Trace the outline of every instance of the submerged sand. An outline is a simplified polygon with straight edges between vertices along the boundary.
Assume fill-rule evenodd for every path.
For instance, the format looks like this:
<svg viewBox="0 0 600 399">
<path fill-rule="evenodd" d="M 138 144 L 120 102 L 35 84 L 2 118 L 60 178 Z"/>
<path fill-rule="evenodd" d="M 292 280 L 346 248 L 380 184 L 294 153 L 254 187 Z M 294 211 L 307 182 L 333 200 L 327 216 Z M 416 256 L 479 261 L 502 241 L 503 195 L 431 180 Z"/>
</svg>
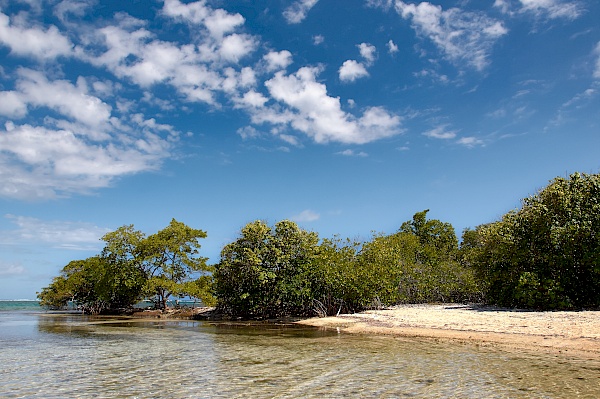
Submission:
<svg viewBox="0 0 600 399">
<path fill-rule="evenodd" d="M 383 310 L 372 310 L 361 313 L 340 315 L 335 317 L 305 319 L 297 323 L 318 327 L 337 329 L 341 332 L 364 334 L 384 334 L 398 336 L 469 342 L 490 346 L 500 346 L 510 349 L 529 351 L 543 351 L 581 357 L 600 359 L 600 311 L 558 312 L 537 312 L 455 304 L 428 305 L 403 305 Z"/>
</svg>

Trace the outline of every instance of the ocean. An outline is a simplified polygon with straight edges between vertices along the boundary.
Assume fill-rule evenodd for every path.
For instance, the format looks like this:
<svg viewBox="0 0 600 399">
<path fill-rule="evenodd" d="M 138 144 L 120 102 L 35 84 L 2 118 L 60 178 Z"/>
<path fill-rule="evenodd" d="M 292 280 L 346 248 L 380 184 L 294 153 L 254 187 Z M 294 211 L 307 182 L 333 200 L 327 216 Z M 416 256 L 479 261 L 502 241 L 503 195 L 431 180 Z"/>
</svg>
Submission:
<svg viewBox="0 0 600 399">
<path fill-rule="evenodd" d="M 600 398 L 600 365 L 598 361 L 535 353 L 516 353 L 474 345 L 389 337 L 350 335 L 280 323 L 210 322 L 155 319 L 136 320 L 124 317 L 92 317 L 71 313 L 47 312 L 31 301 L 0 301 L 0 398 L 341 398 Z"/>
<path fill-rule="evenodd" d="M 41 310 L 39 303 L 39 301 L 33 300 L 0 300 L 0 312 L 9 311 L 37 311 Z"/>
</svg>

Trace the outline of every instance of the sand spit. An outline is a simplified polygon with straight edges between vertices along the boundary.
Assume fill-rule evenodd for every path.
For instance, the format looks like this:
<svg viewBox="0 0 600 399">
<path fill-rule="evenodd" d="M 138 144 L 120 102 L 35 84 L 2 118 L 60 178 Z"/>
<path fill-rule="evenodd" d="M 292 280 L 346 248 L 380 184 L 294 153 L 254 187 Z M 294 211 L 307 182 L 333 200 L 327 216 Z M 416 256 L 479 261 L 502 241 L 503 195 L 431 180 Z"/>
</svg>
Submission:
<svg viewBox="0 0 600 399">
<path fill-rule="evenodd" d="M 298 323 L 317 327 L 337 329 L 342 332 L 362 334 L 382 334 L 398 336 L 469 342 L 489 346 L 500 346 L 510 350 L 539 351 L 563 354 L 569 356 L 600 359 L 600 311 L 558 312 L 536 312 L 457 304 L 426 305 L 403 305 L 383 310 L 373 310 L 355 314 L 340 315 L 336 317 L 316 318 L 299 321 Z"/>
</svg>

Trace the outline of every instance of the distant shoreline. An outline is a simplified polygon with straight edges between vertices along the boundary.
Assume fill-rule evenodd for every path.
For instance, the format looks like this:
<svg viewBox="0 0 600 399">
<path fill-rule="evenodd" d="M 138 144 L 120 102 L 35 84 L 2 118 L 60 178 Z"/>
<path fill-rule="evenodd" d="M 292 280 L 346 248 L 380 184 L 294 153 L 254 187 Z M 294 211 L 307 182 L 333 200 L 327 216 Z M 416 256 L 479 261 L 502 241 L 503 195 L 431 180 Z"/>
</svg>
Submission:
<svg viewBox="0 0 600 399">
<path fill-rule="evenodd" d="M 337 330 L 341 332 L 359 334 L 374 334 L 464 342 L 485 346 L 500 347 L 511 350 L 549 353 L 580 358 L 600 359 L 600 311 L 560 312 L 540 312 L 513 310 L 482 306 L 455 304 L 402 305 L 383 310 L 373 310 L 355 314 L 348 314 L 332 317 L 307 319 L 297 322 L 298 324 Z"/>
</svg>

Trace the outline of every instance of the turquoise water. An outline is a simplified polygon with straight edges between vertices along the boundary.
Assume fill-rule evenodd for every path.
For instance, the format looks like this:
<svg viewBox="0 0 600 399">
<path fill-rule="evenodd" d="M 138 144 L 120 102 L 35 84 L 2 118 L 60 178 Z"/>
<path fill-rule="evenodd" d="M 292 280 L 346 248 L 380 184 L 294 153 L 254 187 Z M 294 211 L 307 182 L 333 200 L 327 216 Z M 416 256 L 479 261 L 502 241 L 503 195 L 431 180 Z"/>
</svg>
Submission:
<svg viewBox="0 0 600 399">
<path fill-rule="evenodd" d="M 359 336 L 279 324 L 215 323 L 190 321 L 136 320 L 126 318 L 88 317 L 83 315 L 46 312 L 29 304 L 22 304 L 29 309 L 0 312 L 0 398 L 348 398 L 600 398 L 600 363 L 596 361 L 538 354 L 514 353 L 462 344 L 452 344 L 387 337 Z"/>
<path fill-rule="evenodd" d="M 0 312 L 5 311 L 38 311 L 43 309 L 39 305 L 39 301 L 29 300 L 0 300 Z"/>
</svg>

